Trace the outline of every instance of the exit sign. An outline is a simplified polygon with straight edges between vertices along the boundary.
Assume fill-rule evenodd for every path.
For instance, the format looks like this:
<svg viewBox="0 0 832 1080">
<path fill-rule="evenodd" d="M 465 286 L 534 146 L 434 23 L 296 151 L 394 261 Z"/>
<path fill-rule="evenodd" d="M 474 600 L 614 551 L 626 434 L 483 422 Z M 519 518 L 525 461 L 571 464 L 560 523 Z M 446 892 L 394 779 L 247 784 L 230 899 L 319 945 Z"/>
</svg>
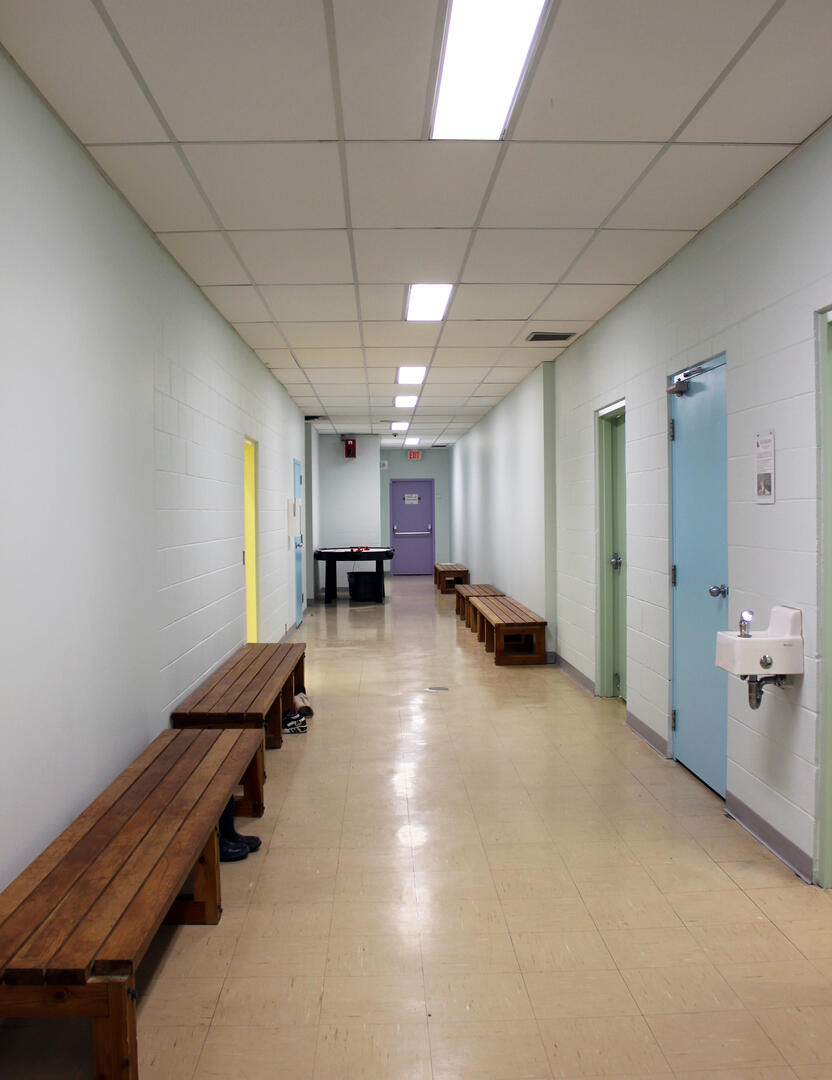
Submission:
<svg viewBox="0 0 832 1080">
<path fill-rule="evenodd" d="M 420 460 L 421 456 L 421 450 L 409 450 L 409 460 Z"/>
</svg>

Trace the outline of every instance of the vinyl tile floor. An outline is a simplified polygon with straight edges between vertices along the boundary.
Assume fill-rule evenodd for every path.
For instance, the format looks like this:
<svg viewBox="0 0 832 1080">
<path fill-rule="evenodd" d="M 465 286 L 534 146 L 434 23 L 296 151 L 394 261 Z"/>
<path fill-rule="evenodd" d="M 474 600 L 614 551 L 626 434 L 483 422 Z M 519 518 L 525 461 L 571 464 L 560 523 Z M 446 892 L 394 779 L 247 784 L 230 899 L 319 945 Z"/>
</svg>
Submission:
<svg viewBox="0 0 832 1080">
<path fill-rule="evenodd" d="M 723 802 L 683 768 L 662 758 L 627 729 L 621 702 L 593 698 L 556 667 L 498 667 L 454 614 L 454 597 L 438 595 L 429 578 L 393 578 L 386 604 L 312 606 L 296 636 L 307 642 L 308 691 L 316 709 L 307 734 L 287 737 L 282 748 L 267 754 L 266 816 L 237 826 L 262 837 L 263 848 L 242 863 L 223 865 L 223 918 L 217 927 L 162 928 L 140 970 L 139 1047 L 141 1080 L 542 1080 L 552 1077 L 673 1077 L 706 1080 L 832 1080 L 832 895 L 804 883 L 723 813 Z M 0 1075 L 16 1080 L 90 1077 L 90 1035 L 83 1022 L 6 1022 L 0 1028 Z"/>
</svg>

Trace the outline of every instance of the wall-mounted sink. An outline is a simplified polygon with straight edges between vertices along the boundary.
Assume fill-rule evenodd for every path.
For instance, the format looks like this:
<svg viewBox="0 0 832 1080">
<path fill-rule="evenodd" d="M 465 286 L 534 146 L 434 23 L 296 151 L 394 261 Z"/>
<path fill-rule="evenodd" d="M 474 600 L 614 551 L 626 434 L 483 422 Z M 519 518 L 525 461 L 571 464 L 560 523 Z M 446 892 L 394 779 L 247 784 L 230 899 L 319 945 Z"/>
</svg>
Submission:
<svg viewBox="0 0 832 1080">
<path fill-rule="evenodd" d="M 717 633 L 716 654 L 716 665 L 738 676 L 764 678 L 794 674 L 802 674 L 804 670 L 804 649 L 802 633 L 802 610 L 793 607 L 775 606 L 771 611 L 769 628 L 750 632 L 746 637 L 735 631 L 721 631 Z"/>
</svg>

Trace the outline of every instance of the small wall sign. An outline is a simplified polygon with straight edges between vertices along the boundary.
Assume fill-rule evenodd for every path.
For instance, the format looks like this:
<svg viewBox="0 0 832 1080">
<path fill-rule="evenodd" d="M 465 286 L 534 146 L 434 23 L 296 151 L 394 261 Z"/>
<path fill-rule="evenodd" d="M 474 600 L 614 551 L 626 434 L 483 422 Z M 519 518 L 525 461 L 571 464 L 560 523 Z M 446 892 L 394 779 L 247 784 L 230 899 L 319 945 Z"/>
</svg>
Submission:
<svg viewBox="0 0 832 1080">
<path fill-rule="evenodd" d="M 413 494 L 404 494 L 403 500 L 406 505 L 418 505 L 420 501 L 420 496 L 417 492 Z"/>
<path fill-rule="evenodd" d="M 421 450 L 409 450 L 409 460 L 416 461 L 421 460 Z"/>
<path fill-rule="evenodd" d="M 755 468 L 756 502 L 763 504 L 773 504 L 775 500 L 775 452 L 774 431 L 755 434 Z"/>
</svg>

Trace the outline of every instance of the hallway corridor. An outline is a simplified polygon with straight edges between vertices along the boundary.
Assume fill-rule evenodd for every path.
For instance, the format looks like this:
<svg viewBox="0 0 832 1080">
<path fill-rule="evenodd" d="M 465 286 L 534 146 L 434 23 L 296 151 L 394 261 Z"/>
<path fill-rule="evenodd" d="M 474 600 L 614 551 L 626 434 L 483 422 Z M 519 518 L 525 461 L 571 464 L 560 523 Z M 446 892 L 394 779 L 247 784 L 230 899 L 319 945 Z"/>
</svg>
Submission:
<svg viewBox="0 0 832 1080">
<path fill-rule="evenodd" d="M 398 578 L 386 605 L 312 607 L 297 635 L 307 642 L 308 689 L 316 710 L 307 735 L 286 737 L 283 749 L 267 754 L 266 817 L 240 826 L 265 840 L 261 852 L 223 869 L 223 918 L 217 928 L 164 928 L 144 966 L 139 1015 L 141 1080 L 543 1080 L 548 1077 L 690 1077 L 759 1080 L 832 1077 L 832 896 L 804 884 L 722 813 L 722 803 L 681 767 L 662 759 L 625 727 L 621 704 L 591 698 L 555 667 L 498 668 L 454 615 L 454 597 L 437 595 L 429 578 Z M 11 1078 L 87 1076 L 86 1048 L 72 1027 L 64 1045 L 23 1023 L 9 1026 L 0 1042 L 0 1074 Z"/>
</svg>

